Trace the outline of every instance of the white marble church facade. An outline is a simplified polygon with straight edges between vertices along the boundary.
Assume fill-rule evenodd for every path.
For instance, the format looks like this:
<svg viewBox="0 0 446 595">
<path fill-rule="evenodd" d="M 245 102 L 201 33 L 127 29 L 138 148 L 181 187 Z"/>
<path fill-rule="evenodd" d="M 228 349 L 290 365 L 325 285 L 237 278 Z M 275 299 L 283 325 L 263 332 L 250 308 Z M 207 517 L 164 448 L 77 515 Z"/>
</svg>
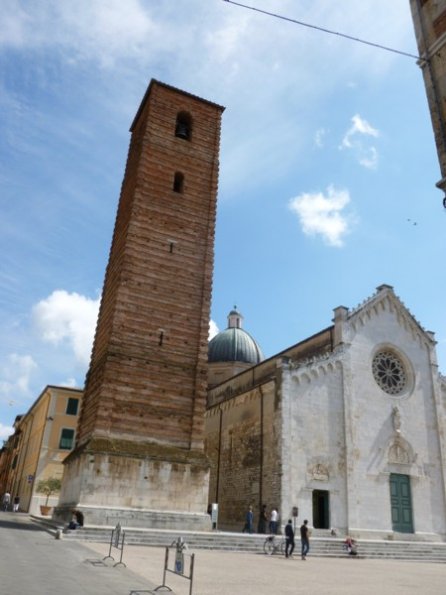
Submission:
<svg viewBox="0 0 446 595">
<path fill-rule="evenodd" d="M 236 499 L 250 497 L 254 505 L 279 503 L 282 519 L 285 523 L 295 505 L 299 510 L 299 519 L 307 518 L 314 528 L 350 533 L 363 538 L 443 540 L 446 536 L 446 379 L 439 374 L 433 333 L 424 330 L 395 294 L 391 286 L 382 285 L 372 297 L 352 311 L 342 307 L 335 308 L 334 326 L 210 389 L 207 422 L 209 453 L 214 462 L 211 474 L 211 501 L 220 498 L 223 522 L 226 508 L 232 515 L 247 504 Z M 250 444 L 258 449 L 267 444 L 267 452 L 261 452 L 257 464 L 245 454 Z M 233 491 L 234 476 L 250 481 L 250 486 Z M 230 435 L 232 450 L 240 446 L 239 456 L 225 456 Z M 215 465 L 217 418 L 219 422 L 218 445 L 219 465 Z M 241 473 L 240 461 L 247 461 L 246 474 Z M 271 459 L 277 462 L 277 471 L 272 470 Z M 253 439 L 257 432 L 262 434 L 257 441 Z"/>
</svg>

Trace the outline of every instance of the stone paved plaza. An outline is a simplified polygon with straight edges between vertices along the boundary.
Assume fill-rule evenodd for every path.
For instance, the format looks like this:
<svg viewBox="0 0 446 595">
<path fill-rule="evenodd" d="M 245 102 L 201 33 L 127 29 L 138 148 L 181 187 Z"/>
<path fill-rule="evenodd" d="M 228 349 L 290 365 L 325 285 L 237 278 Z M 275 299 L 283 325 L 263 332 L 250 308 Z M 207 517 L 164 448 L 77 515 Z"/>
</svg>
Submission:
<svg viewBox="0 0 446 595">
<path fill-rule="evenodd" d="M 444 595 L 446 591 L 446 564 L 387 560 L 310 557 L 304 562 L 298 557 L 288 560 L 281 556 L 267 556 L 263 554 L 206 550 L 196 550 L 193 595 L 338 595 Z M 126 545 L 123 560 L 127 566 L 114 567 L 112 560 L 102 561 L 109 552 L 109 545 L 105 543 L 82 542 L 65 539 L 58 540 L 30 520 L 27 514 L 0 513 L 0 595 L 139 595 L 152 593 L 155 587 L 162 583 L 165 548 Z M 172 589 L 173 595 L 189 595 L 189 581 L 168 573 L 166 582 Z M 113 549 L 112 552 L 117 559 L 119 552 Z M 169 592 L 161 589 L 157 593 Z"/>
<path fill-rule="evenodd" d="M 425 595 L 442 595 L 446 593 L 446 567 L 442 564 L 386 560 L 367 560 L 347 558 L 328 559 L 308 557 L 304 563 L 299 557 L 288 560 L 283 557 L 248 553 L 195 550 L 195 574 L 193 595 L 329 595 L 406 595 L 410 594 Z M 125 560 L 129 569 L 156 585 L 161 585 L 165 550 L 161 548 L 138 546 L 125 546 Z M 189 582 L 169 573 L 167 583 L 177 595 L 189 594 Z M 104 556 L 108 547 L 104 544 L 88 544 L 89 549 Z"/>
</svg>

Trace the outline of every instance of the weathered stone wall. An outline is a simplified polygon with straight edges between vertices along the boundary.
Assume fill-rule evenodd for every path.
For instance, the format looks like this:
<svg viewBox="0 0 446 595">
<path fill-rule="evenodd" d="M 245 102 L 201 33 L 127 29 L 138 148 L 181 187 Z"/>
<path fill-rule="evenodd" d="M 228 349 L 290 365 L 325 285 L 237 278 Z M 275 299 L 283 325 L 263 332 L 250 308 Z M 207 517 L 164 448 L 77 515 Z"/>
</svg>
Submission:
<svg viewBox="0 0 446 595">
<path fill-rule="evenodd" d="M 119 455 L 106 451 L 112 444 L 91 444 L 75 457 L 65 469 L 65 476 L 60 500 L 61 505 L 55 512 L 54 518 L 61 521 L 70 521 L 70 511 L 75 507 L 81 509 L 84 513 L 86 525 L 100 524 L 115 525 L 119 520 L 122 525 L 144 527 L 210 530 L 210 522 L 205 510 L 209 470 L 204 455 L 201 460 L 188 458 L 179 452 L 164 453 L 161 451 L 141 452 L 140 456 L 122 453 L 126 446 L 120 444 Z"/>
<path fill-rule="evenodd" d="M 270 381 L 208 411 L 206 417 L 206 453 L 211 462 L 210 502 L 219 502 L 219 528 L 238 530 L 243 528 L 245 516 L 248 506 L 252 504 L 254 511 L 254 524 L 257 528 L 259 509 L 264 502 L 270 510 L 272 506 L 279 507 L 281 463 L 279 452 L 280 437 L 278 433 L 280 422 L 275 382 Z"/>
</svg>

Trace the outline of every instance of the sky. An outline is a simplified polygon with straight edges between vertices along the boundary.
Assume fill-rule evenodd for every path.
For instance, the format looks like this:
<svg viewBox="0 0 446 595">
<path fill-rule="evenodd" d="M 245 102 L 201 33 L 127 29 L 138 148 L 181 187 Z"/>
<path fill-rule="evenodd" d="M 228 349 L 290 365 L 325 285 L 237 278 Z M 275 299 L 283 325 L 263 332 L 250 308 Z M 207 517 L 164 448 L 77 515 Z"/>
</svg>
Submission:
<svg viewBox="0 0 446 595">
<path fill-rule="evenodd" d="M 421 70 L 414 59 L 259 13 L 221 0 L 77 0 L 3 0 L 0 53 L 0 439 L 9 436 L 16 414 L 25 413 L 47 384 L 83 387 L 85 378 L 130 137 L 129 128 L 152 77 L 227 107 L 223 113 L 211 331 L 226 329 L 228 313 L 235 304 L 244 317 L 244 328 L 253 335 L 267 358 L 330 325 L 335 306 L 354 308 L 384 283 L 389 284 L 425 330 L 435 331 L 440 372 L 446 373 L 446 277 L 444 270 L 446 216 L 440 191 L 434 187 L 440 174 Z M 245 0 L 250 6 L 417 55 L 408 0 L 346 0 L 341 4 L 327 0 Z"/>
</svg>

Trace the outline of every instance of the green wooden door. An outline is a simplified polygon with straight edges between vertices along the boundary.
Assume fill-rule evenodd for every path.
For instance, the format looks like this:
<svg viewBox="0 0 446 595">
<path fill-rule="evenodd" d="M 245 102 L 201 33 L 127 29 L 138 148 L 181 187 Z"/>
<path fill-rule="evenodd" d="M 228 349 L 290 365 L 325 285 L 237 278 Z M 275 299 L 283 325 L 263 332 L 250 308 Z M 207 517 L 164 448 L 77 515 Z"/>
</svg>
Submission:
<svg viewBox="0 0 446 595">
<path fill-rule="evenodd" d="M 390 485 L 391 507 L 393 531 L 407 533 L 413 533 L 412 508 L 410 481 L 410 477 L 406 475 L 396 474 L 390 474 Z"/>
</svg>

